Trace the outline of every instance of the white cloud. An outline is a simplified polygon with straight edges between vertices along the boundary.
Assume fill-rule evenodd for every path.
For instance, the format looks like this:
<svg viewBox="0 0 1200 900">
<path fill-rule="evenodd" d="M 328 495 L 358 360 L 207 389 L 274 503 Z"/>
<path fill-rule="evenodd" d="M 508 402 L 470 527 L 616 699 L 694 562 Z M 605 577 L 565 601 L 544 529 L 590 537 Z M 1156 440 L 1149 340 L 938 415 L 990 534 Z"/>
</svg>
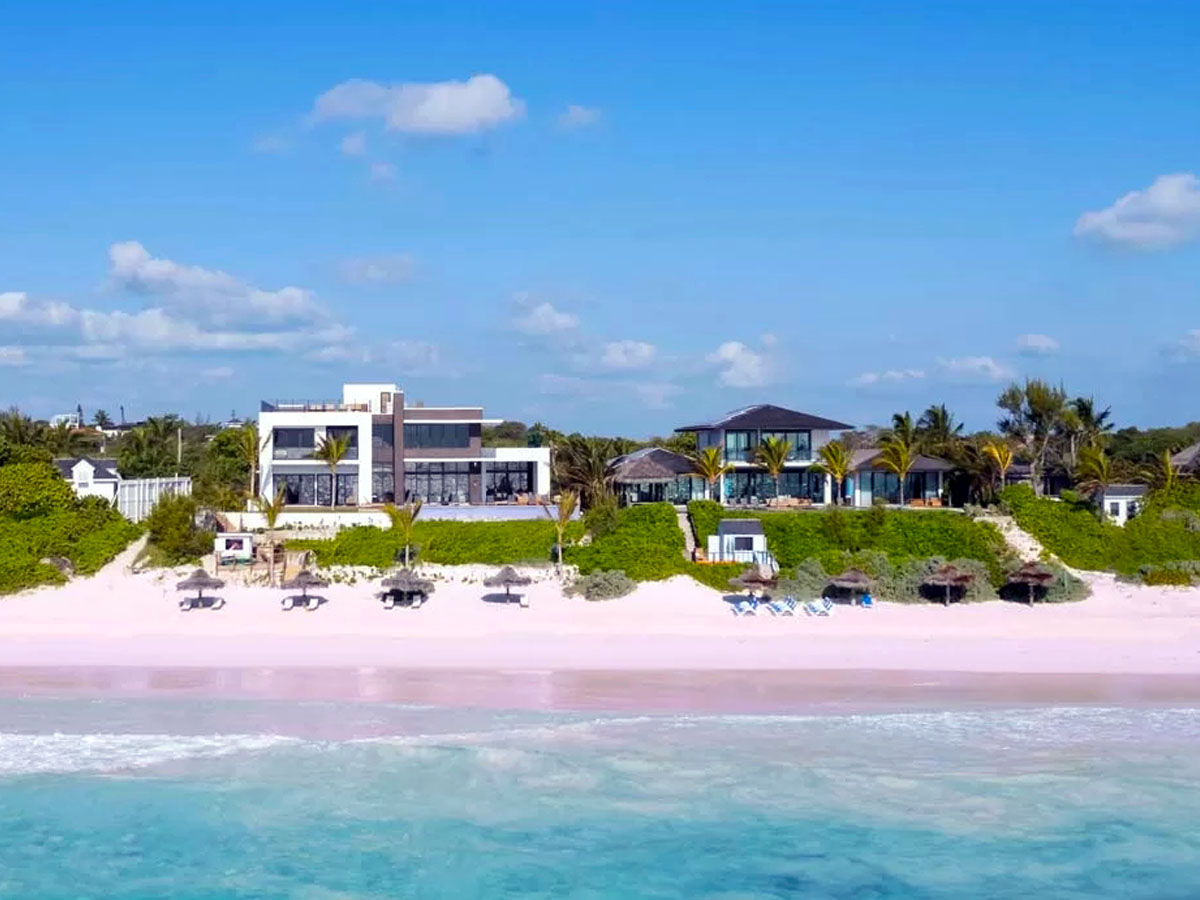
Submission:
<svg viewBox="0 0 1200 900">
<path fill-rule="evenodd" d="M 559 116 L 557 121 L 560 128 L 567 130 L 574 130 L 587 127 L 598 122 L 600 117 L 599 109 L 571 103 Z"/>
<path fill-rule="evenodd" d="M 533 303 L 526 295 L 519 295 L 517 301 L 522 310 L 512 322 L 512 326 L 517 330 L 530 335 L 546 335 L 573 330 L 579 326 L 579 319 L 575 316 L 557 309 L 549 302 Z"/>
<path fill-rule="evenodd" d="M 1 292 L 0 297 L 0 320 L 42 327 L 57 328 L 74 324 L 78 317 L 78 311 L 68 304 L 55 301 L 32 301 L 25 292 Z"/>
<path fill-rule="evenodd" d="M 310 291 L 290 286 L 271 291 L 259 289 L 221 271 L 181 264 L 171 260 L 152 257 L 143 245 L 136 241 L 111 244 L 109 251 L 111 276 L 115 282 L 130 290 L 159 298 L 169 307 L 176 308 L 191 318 L 206 317 L 215 324 L 279 323 L 289 321 L 313 321 L 324 317 L 324 312 L 316 303 Z"/>
<path fill-rule="evenodd" d="M 252 145 L 253 152 L 264 154 L 271 154 L 280 153 L 290 149 L 290 142 L 285 138 L 279 136 L 267 135 L 256 139 Z"/>
<path fill-rule="evenodd" d="M 349 156 L 362 156 L 366 150 L 366 137 L 365 133 L 360 131 L 346 135 L 341 141 L 339 145 L 340 152 L 344 155 Z"/>
<path fill-rule="evenodd" d="M 507 85 L 493 74 L 480 74 L 463 81 L 449 81 L 429 83 L 403 83 L 387 85 L 368 80 L 354 79 L 342 82 L 319 96 L 314 104 L 313 117 L 317 121 L 333 119 L 365 120 L 378 119 L 390 130 L 411 133 L 451 135 L 477 133 L 523 116 L 525 103 L 513 97 Z"/>
<path fill-rule="evenodd" d="M 25 365 L 28 361 L 26 352 L 24 348 L 17 346 L 0 346 L 0 366 L 12 367 Z"/>
<path fill-rule="evenodd" d="M 1163 249 L 1200 237 L 1200 179 L 1191 172 L 1158 176 L 1149 187 L 1127 193 L 1106 209 L 1082 213 L 1075 225 L 1074 234 L 1078 237 L 1097 238 L 1113 244 L 1146 250 Z"/>
<path fill-rule="evenodd" d="M 406 281 L 412 276 L 414 265 L 413 257 L 408 254 L 398 253 L 359 257 L 346 260 L 338 267 L 342 280 L 352 285 L 371 285 L 394 284 Z"/>
<path fill-rule="evenodd" d="M 899 383 L 905 381 L 921 379 L 925 378 L 925 371 L 917 369 L 892 369 L 890 370 L 864 372 L 850 380 L 850 384 L 854 386 L 872 386 L 884 383 Z"/>
<path fill-rule="evenodd" d="M 1059 342 L 1051 336 L 1033 333 L 1020 335 L 1017 340 L 1018 349 L 1022 352 L 1029 355 L 1049 355 L 1058 351 L 1060 347 Z"/>
<path fill-rule="evenodd" d="M 950 378 L 963 380 L 993 382 L 1009 380 L 1015 376 L 1015 371 L 1009 366 L 999 362 L 989 356 L 970 356 L 957 358 L 939 358 L 937 362 L 943 373 Z"/>
<path fill-rule="evenodd" d="M 614 370 L 631 370 L 647 368 L 654 362 L 657 350 L 653 344 L 634 340 L 621 340 L 603 344 L 600 363 L 604 368 Z"/>
<path fill-rule="evenodd" d="M 369 180 L 376 182 L 385 182 L 394 181 L 397 175 L 397 169 L 394 164 L 383 162 L 374 162 L 369 165 L 368 174 Z"/>
<path fill-rule="evenodd" d="M 712 353 L 708 355 L 707 361 L 720 367 L 718 378 L 719 384 L 729 387 L 744 388 L 765 386 L 773 381 L 772 368 L 766 354 L 755 350 L 740 341 L 730 341 L 722 344 Z M 764 345 L 769 348 L 775 345 L 774 336 L 770 336 L 770 341 L 764 339 Z"/>
</svg>

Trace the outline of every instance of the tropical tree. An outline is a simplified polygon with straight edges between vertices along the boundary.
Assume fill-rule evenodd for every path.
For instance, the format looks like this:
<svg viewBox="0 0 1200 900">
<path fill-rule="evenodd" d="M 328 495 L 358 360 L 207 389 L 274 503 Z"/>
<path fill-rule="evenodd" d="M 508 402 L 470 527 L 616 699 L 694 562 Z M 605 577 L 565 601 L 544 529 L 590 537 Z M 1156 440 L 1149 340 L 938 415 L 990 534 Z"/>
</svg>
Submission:
<svg viewBox="0 0 1200 900">
<path fill-rule="evenodd" d="M 565 540 L 565 532 L 578 506 L 578 496 L 574 491 L 567 490 L 561 492 L 554 512 L 552 514 L 548 505 L 543 505 L 544 509 L 553 522 L 557 533 L 557 564 L 560 572 L 563 564 L 563 548 Z"/>
<path fill-rule="evenodd" d="M 702 449 L 692 455 L 690 459 L 693 466 L 693 471 L 706 482 L 706 499 L 714 499 L 713 494 L 717 484 L 722 477 L 733 470 L 733 466 L 724 461 L 720 447 L 710 446 Z"/>
<path fill-rule="evenodd" d="M 1007 442 L 995 439 L 989 439 L 983 444 L 982 452 L 996 472 L 1000 488 L 1003 488 L 1006 480 L 1007 474 L 1013 463 L 1014 459 L 1012 448 Z"/>
<path fill-rule="evenodd" d="M 143 426 L 133 429 L 122 438 L 117 449 L 118 468 L 123 477 L 131 478 L 154 477 L 163 477 L 173 474 L 175 467 L 175 456 L 170 446 L 170 431 L 164 433 L 162 429 Z"/>
<path fill-rule="evenodd" d="M 330 504 L 331 508 L 336 505 L 337 493 L 337 467 L 349 452 L 351 443 L 351 434 L 343 434 L 324 437 L 312 456 L 325 463 L 330 471 L 331 483 Z"/>
<path fill-rule="evenodd" d="M 852 455 L 849 449 L 839 440 L 827 442 L 818 449 L 818 461 L 811 467 L 812 471 L 825 474 L 830 477 L 833 482 L 833 501 L 835 505 L 841 503 L 842 487 L 851 470 Z"/>
<path fill-rule="evenodd" d="M 112 427 L 113 421 L 107 412 L 103 409 L 97 409 L 93 417 L 93 424 L 100 429 L 108 429 Z"/>
<path fill-rule="evenodd" d="M 1110 420 L 1111 409 L 1098 410 L 1093 397 L 1078 397 L 1069 401 L 1064 409 L 1058 429 L 1062 444 L 1060 453 L 1064 467 L 1070 472 L 1074 472 L 1079 462 L 1081 449 L 1085 447 L 1097 447 L 1105 445 L 1113 427 Z"/>
<path fill-rule="evenodd" d="M 892 417 L 892 424 L 887 436 L 898 439 L 913 449 L 917 446 L 919 437 L 917 427 L 909 411 L 902 413 L 895 413 Z"/>
<path fill-rule="evenodd" d="M 916 423 L 917 446 L 924 451 L 944 458 L 951 455 L 955 446 L 962 438 L 963 424 L 955 422 L 953 415 L 943 403 L 927 407 Z"/>
<path fill-rule="evenodd" d="M 1094 498 L 1101 494 L 1114 480 L 1112 460 L 1101 447 L 1085 446 L 1080 449 L 1077 470 L 1077 485 L 1081 491 Z"/>
<path fill-rule="evenodd" d="M 278 520 L 286 505 L 286 492 L 282 490 L 277 490 L 271 499 L 260 496 L 254 498 L 254 504 L 256 508 L 264 517 L 267 526 L 269 557 L 269 586 L 275 586 L 275 532 Z"/>
<path fill-rule="evenodd" d="M 1187 477 L 1173 461 L 1173 455 L 1169 449 L 1165 449 L 1155 456 L 1154 463 L 1141 469 L 1138 474 L 1138 480 L 1150 486 L 1153 490 L 1168 493 L 1177 487 L 1181 481 Z"/>
<path fill-rule="evenodd" d="M 253 422 L 248 422 L 236 431 L 235 447 L 239 460 L 249 468 L 249 475 L 248 496 L 256 496 L 258 492 L 258 468 L 260 453 L 265 449 L 269 439 L 260 442 L 257 424 Z"/>
<path fill-rule="evenodd" d="M 392 530 L 398 534 L 402 542 L 404 553 L 404 567 L 408 568 L 410 560 L 410 550 L 416 521 L 422 507 L 422 501 L 418 498 L 408 503 L 400 506 L 390 503 L 384 505 L 384 512 L 390 518 Z"/>
<path fill-rule="evenodd" d="M 892 437 L 881 443 L 881 451 L 877 460 L 880 465 L 898 476 L 899 484 L 899 495 L 901 504 L 906 503 L 905 486 L 907 476 L 915 464 L 918 455 L 912 444 L 897 437 Z"/>
<path fill-rule="evenodd" d="M 786 465 L 792 450 L 792 444 L 787 440 L 768 435 L 759 444 L 755 450 L 755 462 L 764 469 L 771 476 L 774 483 L 776 497 L 780 495 L 780 476 Z"/>
<path fill-rule="evenodd" d="M 607 438 L 570 435 L 554 446 L 554 467 L 556 479 L 560 490 L 570 490 L 578 494 L 582 506 L 589 509 L 601 502 L 606 502 L 611 494 L 612 473 L 611 460 L 620 455 L 620 448 Z"/>
<path fill-rule="evenodd" d="M 84 451 L 86 443 L 82 432 L 65 421 L 61 421 L 56 425 L 45 430 L 44 445 L 55 457 L 75 457 L 81 455 Z"/>
<path fill-rule="evenodd" d="M 1061 388 L 1056 388 L 1041 380 L 1028 378 L 1023 385 L 1013 383 L 1000 394 L 996 404 L 1007 414 L 998 421 L 999 431 L 1023 448 L 1030 458 L 1033 487 L 1037 496 L 1043 493 L 1043 481 L 1048 451 L 1060 425 L 1067 407 L 1066 392 Z"/>
<path fill-rule="evenodd" d="M 8 411 L 0 414 L 0 436 L 10 444 L 19 446 L 40 447 L 45 445 L 46 441 L 47 427 L 44 423 L 36 422 L 13 405 Z"/>
</svg>

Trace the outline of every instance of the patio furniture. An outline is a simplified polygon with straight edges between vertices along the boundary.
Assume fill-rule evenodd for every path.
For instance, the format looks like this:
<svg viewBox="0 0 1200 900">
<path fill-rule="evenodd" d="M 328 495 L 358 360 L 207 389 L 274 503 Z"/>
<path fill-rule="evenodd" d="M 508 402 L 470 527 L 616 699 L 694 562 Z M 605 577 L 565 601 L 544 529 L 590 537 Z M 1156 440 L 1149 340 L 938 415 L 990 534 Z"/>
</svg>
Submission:
<svg viewBox="0 0 1200 900">
<path fill-rule="evenodd" d="M 194 598 L 184 598 L 179 603 L 179 608 L 184 611 L 189 611 L 198 607 L 205 607 L 213 609 L 221 609 L 225 604 L 224 598 L 216 597 L 205 598 L 204 590 L 217 590 L 225 586 L 225 582 L 209 575 L 202 568 L 197 568 L 185 579 L 176 584 L 176 591 L 196 591 L 198 595 Z"/>
<path fill-rule="evenodd" d="M 830 584 L 838 589 L 846 591 L 852 595 L 856 594 L 860 597 L 868 592 L 873 584 L 872 578 L 858 568 L 851 568 L 831 578 Z"/>
<path fill-rule="evenodd" d="M 527 586 L 533 582 L 529 576 L 523 576 L 510 566 L 505 566 L 498 572 L 484 581 L 485 587 L 504 587 L 506 602 L 511 601 L 511 588 Z M 528 608 L 528 603 L 523 594 L 519 595 L 520 605 Z"/>
<path fill-rule="evenodd" d="M 434 591 L 434 585 L 432 581 L 422 578 L 410 569 L 402 569 L 394 574 L 383 579 L 381 583 L 385 590 L 381 596 L 382 603 L 385 609 L 403 606 L 415 609 L 420 607 Z"/>
<path fill-rule="evenodd" d="M 299 605 L 309 611 L 313 611 L 318 608 L 324 598 L 316 595 L 309 595 L 308 590 L 313 589 L 322 589 L 328 587 L 329 582 L 315 575 L 307 570 L 303 570 L 294 577 L 284 582 L 281 587 L 285 590 L 301 592 L 299 596 L 292 594 L 284 597 L 282 601 L 282 610 L 287 611 Z"/>
</svg>

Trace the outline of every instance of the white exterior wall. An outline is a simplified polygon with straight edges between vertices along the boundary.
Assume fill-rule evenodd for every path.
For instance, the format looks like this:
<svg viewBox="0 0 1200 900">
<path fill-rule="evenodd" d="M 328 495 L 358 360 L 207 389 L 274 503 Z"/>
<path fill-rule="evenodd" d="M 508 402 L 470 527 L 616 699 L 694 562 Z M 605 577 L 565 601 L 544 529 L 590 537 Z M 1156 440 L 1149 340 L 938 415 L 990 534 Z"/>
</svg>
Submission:
<svg viewBox="0 0 1200 900">
<path fill-rule="evenodd" d="M 263 441 L 260 451 L 260 492 L 268 499 L 274 499 L 274 474 L 328 474 L 328 466 L 316 460 L 274 460 L 273 432 L 277 428 L 312 428 L 314 432 L 314 446 L 319 447 L 326 436 L 328 427 L 355 427 L 358 432 L 358 460 L 343 460 L 338 467 L 339 474 L 357 473 L 358 479 L 358 504 L 364 505 L 372 502 L 372 414 L 368 412 L 330 411 L 296 411 L 264 411 L 259 413 L 259 433 Z"/>
<path fill-rule="evenodd" d="M 1145 496 L 1138 496 L 1102 495 L 1100 499 L 1100 506 L 1106 518 L 1113 523 L 1119 526 L 1123 526 L 1136 515 L 1145 500 Z"/>
<path fill-rule="evenodd" d="M 150 512 L 161 497 L 165 495 L 190 495 L 192 491 L 191 477 L 180 476 L 175 477 L 136 479 L 121 480 L 117 484 L 115 504 L 119 512 L 128 519 L 135 522 L 143 520 Z"/>
<path fill-rule="evenodd" d="M 390 408 L 385 412 L 381 406 L 381 395 L 385 392 L 394 397 L 399 391 L 398 385 L 389 383 L 354 383 L 343 385 L 343 404 L 363 404 L 367 405 L 371 413 L 378 415 L 391 414 Z"/>
<path fill-rule="evenodd" d="M 762 560 L 767 551 L 766 536 L 762 534 L 754 535 L 728 535 L 711 534 L 707 540 L 707 558 L 711 561 L 752 563 Z M 735 550 L 735 539 L 750 537 L 753 545 L 751 550 Z"/>
<path fill-rule="evenodd" d="M 97 482 L 95 478 L 95 468 L 86 460 L 79 460 L 72 469 L 72 487 L 77 497 L 98 496 L 111 503 L 116 499 L 118 481 L 110 479 Z"/>
</svg>

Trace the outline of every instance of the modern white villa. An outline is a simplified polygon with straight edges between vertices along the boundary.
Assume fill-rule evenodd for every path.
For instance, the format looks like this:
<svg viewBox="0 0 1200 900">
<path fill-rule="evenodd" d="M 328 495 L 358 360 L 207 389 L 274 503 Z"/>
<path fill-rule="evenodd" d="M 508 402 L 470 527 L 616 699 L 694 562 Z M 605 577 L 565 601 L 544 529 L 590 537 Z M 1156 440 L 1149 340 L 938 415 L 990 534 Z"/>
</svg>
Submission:
<svg viewBox="0 0 1200 900">
<path fill-rule="evenodd" d="M 677 428 L 676 432 L 695 432 L 698 448 L 717 447 L 732 470 L 719 481 L 712 499 L 725 504 L 759 504 L 780 497 L 793 498 L 802 504 L 823 505 L 832 503 L 834 486 L 830 478 L 814 468 L 820 447 L 853 426 L 843 422 L 768 404 L 760 404 L 736 410 L 710 422 Z M 877 499 L 891 504 L 915 502 L 938 505 L 945 488 L 945 476 L 953 467 L 946 461 L 920 455 L 906 478 L 902 496 L 898 476 L 879 465 L 879 449 L 866 449 L 853 452 L 851 473 L 842 486 L 842 497 L 847 506 L 870 507 Z M 614 481 L 620 498 L 625 504 L 666 501 L 678 504 L 707 497 L 708 486 L 694 474 L 692 462 L 686 456 L 652 446 L 613 460 Z M 785 470 L 775 479 L 756 462 L 756 450 L 768 436 L 784 440 L 792 446 Z"/>
<path fill-rule="evenodd" d="M 484 418 L 481 407 L 406 406 L 404 392 L 394 383 L 355 383 L 343 385 L 340 401 L 263 401 L 259 415 L 261 491 L 269 499 L 278 491 L 286 492 L 288 505 L 299 506 L 338 506 L 351 507 L 419 499 L 432 504 L 530 504 L 550 493 L 550 448 L 483 448 L 482 427 L 501 421 Z M 345 436 L 350 443 L 332 481 L 329 466 L 316 455 L 326 440 Z"/>
</svg>

